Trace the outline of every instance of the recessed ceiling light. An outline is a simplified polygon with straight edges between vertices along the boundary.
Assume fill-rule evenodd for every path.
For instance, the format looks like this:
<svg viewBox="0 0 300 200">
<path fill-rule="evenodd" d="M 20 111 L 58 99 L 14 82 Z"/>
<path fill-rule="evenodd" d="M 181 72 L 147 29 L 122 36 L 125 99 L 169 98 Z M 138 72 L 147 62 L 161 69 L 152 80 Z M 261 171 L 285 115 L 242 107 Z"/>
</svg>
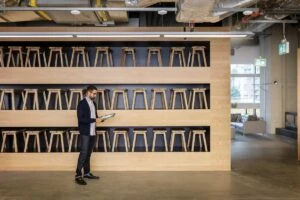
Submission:
<svg viewBox="0 0 300 200">
<path fill-rule="evenodd" d="M 246 10 L 242 13 L 246 16 L 248 16 L 253 14 L 253 11 L 251 10 Z"/>
<path fill-rule="evenodd" d="M 159 10 L 158 13 L 159 15 L 163 15 L 167 14 L 167 11 L 165 10 Z"/>
<path fill-rule="evenodd" d="M 74 15 L 79 15 L 81 12 L 78 10 L 71 10 L 71 14 Z"/>
</svg>

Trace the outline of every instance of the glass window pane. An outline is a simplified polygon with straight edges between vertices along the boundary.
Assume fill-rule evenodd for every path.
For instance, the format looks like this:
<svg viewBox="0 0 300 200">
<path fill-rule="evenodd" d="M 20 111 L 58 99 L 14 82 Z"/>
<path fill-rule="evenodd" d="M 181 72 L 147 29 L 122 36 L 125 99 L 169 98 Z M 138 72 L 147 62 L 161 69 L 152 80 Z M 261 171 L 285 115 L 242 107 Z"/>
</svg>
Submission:
<svg viewBox="0 0 300 200">
<path fill-rule="evenodd" d="M 255 74 L 255 66 L 252 64 L 232 64 L 231 67 L 231 74 Z"/>
<path fill-rule="evenodd" d="M 231 77 L 231 102 L 234 103 L 254 103 L 255 101 L 254 99 L 255 95 L 254 88 L 255 86 L 253 77 Z"/>
</svg>

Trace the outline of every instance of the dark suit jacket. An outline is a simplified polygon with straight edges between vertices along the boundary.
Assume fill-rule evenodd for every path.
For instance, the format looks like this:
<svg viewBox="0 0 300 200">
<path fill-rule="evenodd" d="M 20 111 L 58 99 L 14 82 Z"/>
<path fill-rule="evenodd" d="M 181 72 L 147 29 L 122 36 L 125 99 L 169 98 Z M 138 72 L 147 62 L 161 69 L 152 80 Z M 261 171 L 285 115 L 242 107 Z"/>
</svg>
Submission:
<svg viewBox="0 0 300 200">
<path fill-rule="evenodd" d="M 83 98 L 79 103 L 77 107 L 77 110 L 78 126 L 80 134 L 86 135 L 90 135 L 90 127 L 91 123 L 95 122 L 96 120 L 97 119 L 93 119 L 89 116 L 91 116 L 89 105 L 86 99 L 87 98 Z M 98 119 L 98 116 L 95 102 L 93 100 L 93 102 L 95 106 L 95 111 L 96 111 L 95 115 Z"/>
</svg>

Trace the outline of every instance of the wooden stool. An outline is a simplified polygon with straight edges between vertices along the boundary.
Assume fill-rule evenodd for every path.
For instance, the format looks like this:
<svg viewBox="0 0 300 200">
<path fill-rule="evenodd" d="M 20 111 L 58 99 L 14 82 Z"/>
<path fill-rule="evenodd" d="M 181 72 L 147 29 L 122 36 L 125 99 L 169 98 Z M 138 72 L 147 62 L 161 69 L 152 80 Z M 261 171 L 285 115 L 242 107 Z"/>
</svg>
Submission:
<svg viewBox="0 0 300 200">
<path fill-rule="evenodd" d="M 4 152 L 4 148 L 7 146 L 5 145 L 6 143 L 7 136 L 12 135 L 13 137 L 13 148 L 15 152 L 18 152 L 17 137 L 17 131 L 4 131 L 2 132 L 3 138 L 1 150 L 1 152 Z"/>
<path fill-rule="evenodd" d="M 121 66 L 126 66 L 126 61 L 127 55 L 132 55 L 133 63 L 134 68 L 136 65 L 135 49 L 136 48 L 123 47 L 122 49 L 121 62 Z"/>
<path fill-rule="evenodd" d="M 11 62 L 12 62 L 13 66 L 16 67 L 16 65 L 22 67 L 24 66 L 23 57 L 22 47 L 20 46 L 9 46 L 8 48 L 9 50 L 7 63 L 7 67 L 9 67 Z M 17 59 L 17 64 L 15 64 L 14 55 L 14 53 L 16 53 Z"/>
<path fill-rule="evenodd" d="M 164 88 L 153 88 L 152 91 L 151 104 L 150 109 L 152 109 L 153 110 L 155 106 L 156 98 L 156 94 L 161 94 L 162 108 L 163 109 L 168 109 L 167 102 L 166 93 L 166 89 Z"/>
<path fill-rule="evenodd" d="M 166 135 L 167 131 L 165 130 L 153 130 L 154 138 L 153 136 L 152 148 L 152 152 L 156 151 L 155 150 L 156 136 L 158 135 L 162 135 L 164 139 L 165 149 L 166 152 L 168 152 L 168 147 Z"/>
<path fill-rule="evenodd" d="M 75 138 L 75 145 L 74 145 L 76 150 L 77 150 L 78 138 L 79 134 L 80 135 L 79 131 L 70 131 L 71 137 L 70 135 L 69 146 L 68 152 L 71 152 L 73 143 L 73 139 Z"/>
<path fill-rule="evenodd" d="M 1 67 L 5 67 L 4 61 L 4 57 L 3 48 L 1 45 L 0 50 L 0 65 Z"/>
<path fill-rule="evenodd" d="M 36 147 L 37 145 L 38 152 L 41 152 L 40 140 L 39 133 L 40 135 L 40 131 L 25 131 L 26 136 L 25 141 L 24 152 L 27 152 L 29 139 L 30 136 L 34 136 L 35 137 L 34 142 L 34 146 Z"/>
<path fill-rule="evenodd" d="M 188 141 L 188 146 L 190 149 L 190 144 L 191 138 L 192 136 L 192 146 L 191 151 L 194 152 L 195 144 L 195 139 L 197 134 L 199 136 L 200 150 L 201 152 L 202 145 L 202 141 L 201 137 L 203 137 L 203 141 L 205 153 L 206 152 L 208 151 L 207 146 L 206 138 L 205 135 L 206 131 L 204 130 L 192 130 L 189 132 Z"/>
<path fill-rule="evenodd" d="M 132 150 L 133 153 L 135 148 L 136 143 L 136 139 L 138 135 L 143 135 L 145 145 L 145 149 L 147 153 L 148 151 L 148 146 L 147 137 L 146 133 L 147 135 L 147 130 L 134 130 L 133 132 L 134 136 Z"/>
<path fill-rule="evenodd" d="M 38 61 L 38 66 L 41 67 L 41 55 L 43 55 L 43 57 L 44 65 L 47 66 L 46 56 L 45 52 L 40 50 L 40 47 L 27 47 L 27 50 L 25 62 L 25 67 L 36 67 L 36 58 Z M 30 55 L 32 54 L 34 58 L 33 57 L 33 62 L 31 66 L 30 59 Z"/>
<path fill-rule="evenodd" d="M 48 152 L 51 152 L 53 141 L 54 136 L 57 136 L 57 142 L 59 139 L 60 138 L 61 145 L 62 149 L 62 152 L 65 152 L 64 145 L 64 141 L 63 137 L 64 131 L 50 131 L 50 140 L 48 148 Z M 58 147 L 57 145 L 56 147 Z"/>
<path fill-rule="evenodd" d="M 122 135 L 123 135 L 124 139 L 125 147 L 127 153 L 128 151 L 128 150 L 130 147 L 129 135 L 128 131 L 122 130 L 115 130 L 114 132 L 113 130 L 114 136 L 112 148 L 112 152 L 114 152 L 116 148 L 117 151 L 117 147 L 119 142 L 119 136 Z"/>
<path fill-rule="evenodd" d="M 96 47 L 96 52 L 94 64 L 94 67 L 96 67 L 98 62 L 98 57 L 100 53 L 100 65 L 98 66 L 102 66 L 104 58 L 103 60 L 104 54 L 106 57 L 106 66 L 111 67 L 109 66 L 113 66 L 113 62 L 111 49 L 108 47 Z"/>
<path fill-rule="evenodd" d="M 44 95 L 45 97 L 43 97 L 47 100 L 45 101 L 46 105 L 46 110 L 50 109 L 49 108 L 49 106 L 51 98 L 51 94 L 53 94 L 55 98 L 55 110 L 58 110 L 58 104 L 59 106 L 59 110 L 62 110 L 62 104 L 61 89 L 47 89 L 48 93 L 48 96 L 46 97 L 46 94 L 44 90 Z"/>
<path fill-rule="evenodd" d="M 101 89 L 97 89 L 97 96 L 98 98 L 96 102 L 97 102 L 97 108 L 95 109 L 101 109 L 99 108 L 100 104 L 100 100 L 102 100 L 103 109 L 106 110 L 107 108 L 108 107 L 109 110 L 110 108 L 110 102 L 109 91 L 108 89 L 104 89 L 100 88 Z M 105 106 L 107 105 L 107 107 Z"/>
<path fill-rule="evenodd" d="M 76 104 L 75 106 L 76 108 L 78 104 L 81 99 L 83 99 L 83 94 L 82 89 L 69 89 L 70 95 L 68 99 L 67 94 L 66 92 L 65 95 L 65 96 L 68 101 L 67 100 L 67 104 L 68 110 L 70 110 L 72 105 L 73 97 L 74 96 L 77 94 L 76 100 Z"/>
<path fill-rule="evenodd" d="M 198 61 L 198 66 L 201 67 L 200 55 L 202 55 L 203 61 L 205 68 L 207 65 L 206 57 L 205 52 L 205 48 L 207 47 L 203 46 L 193 46 L 190 52 L 189 51 L 188 61 L 188 65 L 192 67 L 194 66 L 194 61 L 195 55 L 197 55 Z"/>
<path fill-rule="evenodd" d="M 117 109 L 118 97 L 118 95 L 123 95 L 124 109 L 127 110 L 129 109 L 128 94 L 128 90 L 126 89 L 115 89 L 114 88 L 113 93 L 112 99 L 111 106 L 112 111 L 113 109 Z"/>
<path fill-rule="evenodd" d="M 142 94 L 143 96 L 145 109 L 148 110 L 148 106 L 146 93 L 146 89 L 144 88 L 137 88 L 135 89 L 134 89 L 132 106 L 132 110 L 136 109 L 135 108 L 137 94 Z"/>
<path fill-rule="evenodd" d="M 190 91 L 189 100 L 189 108 L 190 106 L 192 110 L 193 109 L 195 108 L 195 103 L 196 95 L 198 94 L 199 99 L 200 109 L 203 108 L 203 105 L 201 95 L 203 96 L 204 103 L 204 109 L 208 109 L 207 101 L 206 96 L 206 92 L 205 94 L 206 88 L 194 88 Z"/>
<path fill-rule="evenodd" d="M 148 49 L 148 53 L 147 66 L 150 66 L 151 58 L 152 55 L 157 55 L 158 63 L 161 68 L 162 66 L 162 59 L 161 52 L 161 48 L 157 47 L 151 47 L 149 48 Z"/>
<path fill-rule="evenodd" d="M 89 60 L 89 56 L 87 50 L 86 52 L 85 47 L 72 47 L 72 54 L 70 63 L 70 67 L 73 67 L 73 63 L 76 55 L 76 65 L 78 68 L 79 64 L 80 54 L 82 57 L 84 67 L 89 66 L 90 66 Z"/>
<path fill-rule="evenodd" d="M 184 88 L 173 88 L 175 89 L 171 89 L 171 94 L 170 109 L 175 109 L 175 105 L 176 99 L 177 94 L 179 94 L 181 99 L 181 108 L 183 109 L 185 109 L 183 108 L 188 109 L 188 105 L 186 93 L 186 89 Z"/>
<path fill-rule="evenodd" d="M 38 92 L 38 89 L 24 89 L 23 93 L 22 91 L 23 106 L 22 110 L 23 110 L 27 109 L 26 105 L 28 97 L 29 94 L 33 94 L 33 110 L 39 110 Z"/>
<path fill-rule="evenodd" d="M 5 109 L 5 103 L 4 98 L 5 100 L 5 94 L 10 94 L 11 96 L 11 104 L 12 110 L 15 110 L 15 98 L 14 89 L 1 89 L 0 92 L 1 92 L 0 101 L 0 111 L 2 108 Z"/>
<path fill-rule="evenodd" d="M 185 55 L 184 53 L 185 47 L 172 47 L 171 50 L 169 63 L 169 67 L 173 67 L 174 57 L 174 55 L 178 55 L 180 66 L 180 67 L 184 67 L 186 66 Z"/>
<path fill-rule="evenodd" d="M 60 61 L 61 67 L 68 66 L 68 60 L 67 53 L 63 53 L 63 47 L 49 47 L 50 52 L 49 54 L 48 63 L 48 67 L 50 67 L 52 59 L 52 56 L 55 55 L 55 65 L 53 66 L 57 67 L 58 61 L 58 57 L 60 57 Z M 64 66 L 63 58 L 65 58 L 65 64 Z"/>
<path fill-rule="evenodd" d="M 95 144 L 97 151 L 99 147 L 99 139 L 101 135 L 103 139 L 104 150 L 105 152 L 109 151 L 107 149 L 107 145 L 109 149 L 111 148 L 110 141 L 110 139 L 108 131 L 102 130 L 100 131 L 96 131 L 96 146 Z"/>
<path fill-rule="evenodd" d="M 185 152 L 187 151 L 187 148 L 185 140 L 185 130 L 172 130 L 171 134 L 171 138 L 170 147 L 171 151 L 173 151 L 174 145 L 174 140 L 176 135 L 180 135 L 181 136 L 181 140 L 182 146 L 183 147 Z"/>
</svg>

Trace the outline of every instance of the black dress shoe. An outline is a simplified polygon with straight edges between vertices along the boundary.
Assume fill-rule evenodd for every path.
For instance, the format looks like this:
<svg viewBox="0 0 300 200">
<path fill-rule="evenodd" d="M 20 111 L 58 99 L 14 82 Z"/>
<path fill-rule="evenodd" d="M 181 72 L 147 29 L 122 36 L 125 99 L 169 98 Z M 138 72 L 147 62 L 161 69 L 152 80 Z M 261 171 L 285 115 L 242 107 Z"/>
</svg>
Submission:
<svg viewBox="0 0 300 200">
<path fill-rule="evenodd" d="M 87 184 L 82 177 L 77 177 L 76 179 L 75 177 L 75 182 L 80 185 L 87 185 Z"/>
<path fill-rule="evenodd" d="M 84 177 L 84 178 L 93 179 L 99 179 L 99 176 L 95 176 L 91 173 L 87 173 L 89 174 L 85 174 Z"/>
</svg>

